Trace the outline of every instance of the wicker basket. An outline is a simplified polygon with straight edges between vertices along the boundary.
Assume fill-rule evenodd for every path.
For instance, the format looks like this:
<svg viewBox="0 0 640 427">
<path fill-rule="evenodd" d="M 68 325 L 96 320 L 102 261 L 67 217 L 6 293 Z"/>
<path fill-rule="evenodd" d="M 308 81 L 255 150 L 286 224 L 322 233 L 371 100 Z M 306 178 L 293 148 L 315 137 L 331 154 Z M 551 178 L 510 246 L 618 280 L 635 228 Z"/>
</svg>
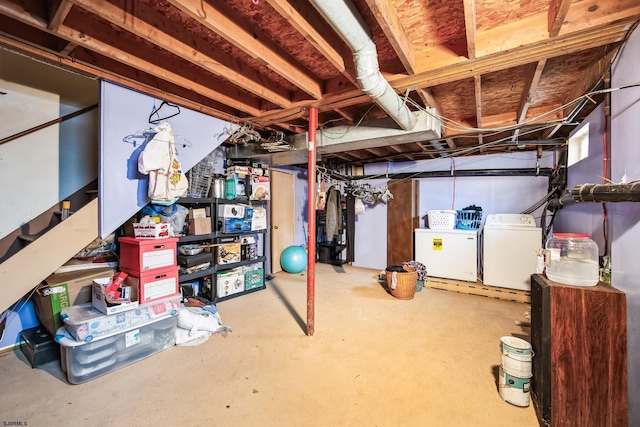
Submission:
<svg viewBox="0 0 640 427">
<path fill-rule="evenodd" d="M 404 268 L 406 272 L 396 272 L 386 271 L 386 278 L 388 287 L 391 294 L 398 299 L 408 300 L 413 299 L 416 291 L 417 281 L 417 271 L 413 268 L 405 266 Z M 395 276 L 395 283 L 394 280 L 394 274 Z"/>
</svg>

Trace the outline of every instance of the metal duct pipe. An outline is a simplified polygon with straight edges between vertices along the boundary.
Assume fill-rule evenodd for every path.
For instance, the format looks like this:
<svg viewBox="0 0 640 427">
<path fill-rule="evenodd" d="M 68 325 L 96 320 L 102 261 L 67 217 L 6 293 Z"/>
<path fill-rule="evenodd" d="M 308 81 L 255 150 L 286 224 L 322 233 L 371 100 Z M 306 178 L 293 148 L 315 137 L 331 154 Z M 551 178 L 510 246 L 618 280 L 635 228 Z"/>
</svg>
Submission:
<svg viewBox="0 0 640 427">
<path fill-rule="evenodd" d="M 407 131 L 413 129 L 416 124 L 416 120 L 413 114 L 402 99 L 394 90 L 381 73 L 379 69 L 376 47 L 365 24 L 354 7 L 349 0 L 311 0 L 311 4 L 318 10 L 347 44 L 353 52 L 356 71 L 356 77 L 363 91 L 369 95 L 402 129 Z"/>
<path fill-rule="evenodd" d="M 636 202 L 640 201 L 640 182 L 634 182 L 625 184 L 584 184 L 574 187 L 571 193 L 572 197 L 577 201 L 586 202 Z"/>
</svg>

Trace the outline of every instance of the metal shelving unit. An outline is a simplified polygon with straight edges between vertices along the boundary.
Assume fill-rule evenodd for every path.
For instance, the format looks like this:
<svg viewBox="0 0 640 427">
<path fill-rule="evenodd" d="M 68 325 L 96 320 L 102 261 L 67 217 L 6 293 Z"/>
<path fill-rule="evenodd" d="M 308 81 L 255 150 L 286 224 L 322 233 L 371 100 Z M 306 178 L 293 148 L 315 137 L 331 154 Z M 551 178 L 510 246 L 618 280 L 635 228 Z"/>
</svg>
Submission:
<svg viewBox="0 0 640 427">
<path fill-rule="evenodd" d="M 179 278 L 180 286 L 193 286 L 195 282 L 200 282 L 197 288 L 197 296 L 212 303 L 219 302 L 258 291 L 266 288 L 264 279 L 266 259 L 266 229 L 230 233 L 221 231 L 221 224 L 218 215 L 219 206 L 227 204 L 236 204 L 254 207 L 267 207 L 267 202 L 242 199 L 231 200 L 212 198 L 181 198 L 176 202 L 188 208 L 205 208 L 209 213 L 211 220 L 211 233 L 206 234 L 184 235 L 179 237 L 178 246 L 196 243 L 211 245 L 208 252 L 190 256 L 178 255 L 178 264 L 182 266 Z M 222 296 L 218 295 L 217 288 L 218 277 L 223 273 L 241 267 L 258 265 L 262 270 L 262 284 L 236 293 Z M 218 263 L 217 251 L 221 242 L 234 238 L 250 237 L 254 236 L 258 241 L 257 257 L 250 259 L 222 264 Z M 209 262 L 210 266 L 190 273 L 183 273 L 185 262 L 193 266 Z M 190 263 L 192 257 L 196 260 Z"/>
</svg>

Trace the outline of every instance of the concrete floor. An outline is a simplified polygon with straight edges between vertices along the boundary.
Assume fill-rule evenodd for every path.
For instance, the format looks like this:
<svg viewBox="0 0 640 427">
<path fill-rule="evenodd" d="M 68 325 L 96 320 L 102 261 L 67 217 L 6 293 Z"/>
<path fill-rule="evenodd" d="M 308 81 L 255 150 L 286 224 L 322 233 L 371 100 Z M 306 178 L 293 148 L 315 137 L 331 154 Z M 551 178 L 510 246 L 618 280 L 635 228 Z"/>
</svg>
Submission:
<svg viewBox="0 0 640 427">
<path fill-rule="evenodd" d="M 529 340 L 529 329 L 514 325 L 516 320 L 526 321 L 527 304 L 426 288 L 410 300 L 397 300 L 377 280 L 377 270 L 317 264 L 315 335 L 306 337 L 306 276 L 281 273 L 268 283 L 267 289 L 217 304 L 224 325 L 234 329 L 227 337 L 217 334 L 197 347 L 173 347 L 144 360 L 79 385 L 70 385 L 56 361 L 33 370 L 20 350 L 0 355 L 1 396 L 0 401 L 0 421 L 3 425 L 54 426 L 171 426 L 465 426 L 517 427 L 539 426 L 532 406 L 518 407 L 502 401 L 498 391 L 499 337 L 512 334 Z"/>
</svg>

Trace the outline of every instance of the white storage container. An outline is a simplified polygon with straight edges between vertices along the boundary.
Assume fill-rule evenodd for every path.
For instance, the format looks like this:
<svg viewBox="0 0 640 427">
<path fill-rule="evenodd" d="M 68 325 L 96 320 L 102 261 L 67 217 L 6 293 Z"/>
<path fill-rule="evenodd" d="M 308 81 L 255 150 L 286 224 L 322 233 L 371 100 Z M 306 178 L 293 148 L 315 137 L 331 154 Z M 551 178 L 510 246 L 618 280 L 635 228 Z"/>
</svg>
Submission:
<svg viewBox="0 0 640 427">
<path fill-rule="evenodd" d="M 66 372 L 69 383 L 74 384 L 79 384 L 126 366 L 173 346 L 175 341 L 178 316 L 171 316 L 111 335 L 104 336 L 87 343 L 75 340 L 63 326 L 56 333 L 55 339 L 60 345 L 62 370 Z"/>
<path fill-rule="evenodd" d="M 150 303 L 138 306 L 138 308 L 115 315 L 106 315 L 95 308 L 90 304 L 83 304 L 62 308 L 61 315 L 65 327 L 75 340 L 89 342 L 102 336 L 110 335 L 160 319 L 176 315 L 180 307 L 181 296 L 179 294 L 174 296 Z"/>
</svg>

